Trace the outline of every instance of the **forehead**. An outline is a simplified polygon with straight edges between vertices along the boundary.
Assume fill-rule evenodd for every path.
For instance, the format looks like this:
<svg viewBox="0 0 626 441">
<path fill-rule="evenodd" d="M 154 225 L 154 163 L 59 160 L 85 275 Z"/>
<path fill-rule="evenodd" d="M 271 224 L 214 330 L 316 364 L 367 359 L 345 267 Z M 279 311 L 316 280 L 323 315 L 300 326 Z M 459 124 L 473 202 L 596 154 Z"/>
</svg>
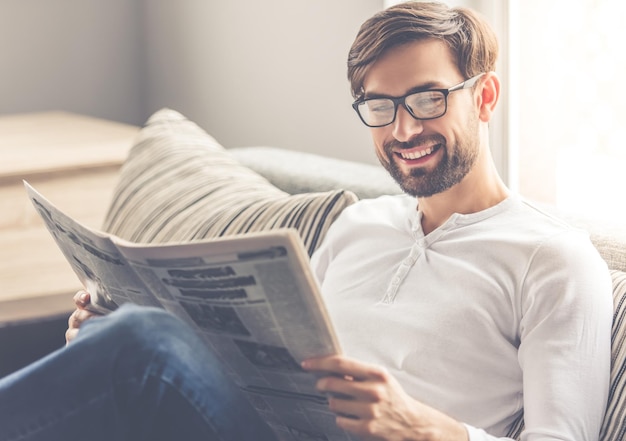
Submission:
<svg viewBox="0 0 626 441">
<path fill-rule="evenodd" d="M 393 48 L 374 63 L 370 67 L 364 79 L 363 88 L 366 95 L 375 94 L 394 96 L 399 96 L 416 87 L 450 87 L 463 79 L 453 58 L 452 53 L 445 43 L 438 40 L 424 40 L 407 43 Z"/>
</svg>

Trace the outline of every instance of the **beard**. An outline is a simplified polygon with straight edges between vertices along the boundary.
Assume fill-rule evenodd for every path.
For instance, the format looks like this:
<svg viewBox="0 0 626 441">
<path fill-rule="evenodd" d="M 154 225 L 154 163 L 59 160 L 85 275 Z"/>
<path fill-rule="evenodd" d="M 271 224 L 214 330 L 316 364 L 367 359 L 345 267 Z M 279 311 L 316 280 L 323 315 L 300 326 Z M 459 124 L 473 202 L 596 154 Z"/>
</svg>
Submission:
<svg viewBox="0 0 626 441">
<path fill-rule="evenodd" d="M 379 154 L 379 160 L 404 192 L 415 197 L 428 197 L 445 191 L 462 181 L 465 176 L 469 173 L 477 161 L 479 149 L 478 124 L 477 118 L 473 118 L 477 121 L 474 125 L 470 125 L 458 139 L 464 140 L 448 146 L 445 137 L 439 134 L 415 137 L 408 142 L 404 143 L 393 140 L 383 144 L 384 153 Z M 425 143 L 434 144 L 437 150 L 442 150 L 443 156 L 434 169 L 414 168 L 407 173 L 402 170 L 396 161 L 394 150 L 411 148 Z"/>
</svg>

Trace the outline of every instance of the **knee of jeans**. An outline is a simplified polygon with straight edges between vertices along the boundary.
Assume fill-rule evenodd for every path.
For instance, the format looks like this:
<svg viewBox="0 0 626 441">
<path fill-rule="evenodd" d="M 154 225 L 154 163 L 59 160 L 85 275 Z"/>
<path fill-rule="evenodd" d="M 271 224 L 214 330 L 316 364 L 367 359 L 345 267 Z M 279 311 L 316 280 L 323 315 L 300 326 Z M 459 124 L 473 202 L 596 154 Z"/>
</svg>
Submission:
<svg viewBox="0 0 626 441">
<path fill-rule="evenodd" d="M 134 305 L 125 305 L 107 317 L 109 321 L 108 326 L 114 338 L 119 339 L 119 343 L 127 347 L 136 348 L 164 349 L 169 350 L 176 348 L 181 351 L 183 346 L 187 345 L 196 339 L 195 333 L 182 321 L 164 310 L 152 307 L 141 307 Z"/>
</svg>

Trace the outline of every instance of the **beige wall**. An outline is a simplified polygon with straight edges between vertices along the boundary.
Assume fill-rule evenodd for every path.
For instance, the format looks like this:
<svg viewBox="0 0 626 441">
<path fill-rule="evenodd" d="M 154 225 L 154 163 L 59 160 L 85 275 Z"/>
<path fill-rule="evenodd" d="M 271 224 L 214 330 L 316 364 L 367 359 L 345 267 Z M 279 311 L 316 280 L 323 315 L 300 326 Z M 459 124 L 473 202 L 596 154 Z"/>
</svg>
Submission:
<svg viewBox="0 0 626 441">
<path fill-rule="evenodd" d="M 345 70 L 347 50 L 361 22 L 382 7 L 383 0 L 241 0 L 235 1 L 199 0 L 3 0 L 0 4 L 0 114 L 51 109 L 62 109 L 137 124 L 141 124 L 152 111 L 165 106 L 180 110 L 196 121 L 227 147 L 246 145 L 271 145 L 375 163 L 368 133 L 353 113 Z"/>
<path fill-rule="evenodd" d="M 137 70 L 139 55 L 139 31 L 137 27 L 138 5 L 134 0 L 1 0 L 0 5 L 0 110 L 2 114 L 55 109 L 61 109 L 134 123 L 141 121 L 140 80 Z"/>
<path fill-rule="evenodd" d="M 146 98 L 147 107 L 152 110 L 167 105 L 185 112 L 227 146 L 258 145 L 271 145 L 298 150 L 312 151 L 337 157 L 375 162 L 368 132 L 359 122 L 350 105 L 352 101 L 346 77 L 346 58 L 349 47 L 362 21 L 382 7 L 382 0 L 303 0 L 195 1 L 145 0 L 152 6 L 146 9 L 146 38 L 150 41 L 146 64 L 150 94 Z"/>
</svg>

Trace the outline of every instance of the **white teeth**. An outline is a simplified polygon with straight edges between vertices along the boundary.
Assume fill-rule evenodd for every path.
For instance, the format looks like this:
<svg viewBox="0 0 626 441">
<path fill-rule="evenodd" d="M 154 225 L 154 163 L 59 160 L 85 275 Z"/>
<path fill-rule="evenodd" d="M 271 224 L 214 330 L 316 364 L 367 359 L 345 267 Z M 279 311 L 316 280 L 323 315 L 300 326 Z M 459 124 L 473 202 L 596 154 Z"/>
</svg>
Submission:
<svg viewBox="0 0 626 441">
<path fill-rule="evenodd" d="M 400 154 L 403 159 L 417 159 L 432 153 L 433 152 L 433 148 L 429 148 L 424 150 L 416 152 L 405 152 L 399 151 Z"/>
</svg>

